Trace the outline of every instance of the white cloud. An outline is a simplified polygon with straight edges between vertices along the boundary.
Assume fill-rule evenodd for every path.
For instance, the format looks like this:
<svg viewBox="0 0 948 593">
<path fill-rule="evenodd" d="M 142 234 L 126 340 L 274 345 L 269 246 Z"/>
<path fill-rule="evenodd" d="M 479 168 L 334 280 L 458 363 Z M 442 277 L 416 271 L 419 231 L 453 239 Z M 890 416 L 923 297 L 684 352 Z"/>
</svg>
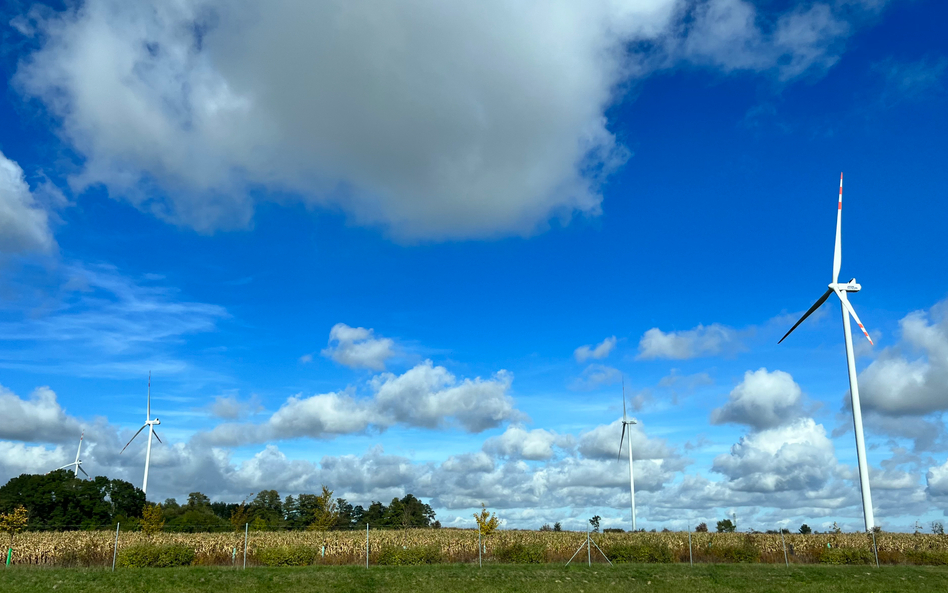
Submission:
<svg viewBox="0 0 948 593">
<path fill-rule="evenodd" d="M 34 390 L 27 401 L 0 385 L 0 439 L 4 439 L 38 443 L 50 442 L 59 443 L 70 442 L 79 438 L 80 426 L 77 420 L 67 415 L 57 400 L 56 393 L 48 387 L 40 387 Z"/>
<path fill-rule="evenodd" d="M 440 239 L 531 233 L 554 219 L 601 212 L 600 185 L 629 155 L 609 129 L 606 113 L 628 81 L 686 60 L 725 69 L 773 70 L 783 79 L 826 68 L 836 60 L 849 28 L 823 3 L 780 14 L 759 14 L 744 0 L 661 0 L 568 2 L 392 3 L 355 4 L 184 0 L 180 2 L 90 0 L 49 16 L 17 20 L 19 30 L 42 40 L 40 48 L 22 61 L 14 83 L 25 95 L 39 98 L 62 123 L 62 135 L 82 157 L 83 171 L 72 181 L 77 190 L 99 183 L 146 211 L 203 231 L 248 225 L 254 212 L 251 185 L 344 211 L 359 224 L 381 225 L 400 239 Z"/>
<path fill-rule="evenodd" d="M 732 328 L 715 323 L 708 326 L 699 325 L 692 330 L 664 332 L 658 328 L 648 329 L 640 340 L 638 359 L 644 360 L 655 359 L 686 359 L 731 353 L 742 348 L 740 339 L 736 331 Z"/>
<path fill-rule="evenodd" d="M 259 412 L 262 408 L 259 397 L 255 395 L 246 400 L 239 399 L 235 394 L 224 395 L 216 396 L 214 401 L 210 407 L 210 412 L 214 417 L 230 420 L 236 420 L 246 415 Z"/>
<path fill-rule="evenodd" d="M 586 458 L 604 460 L 615 459 L 619 456 L 628 458 L 628 452 L 625 444 L 619 451 L 619 444 L 622 431 L 621 421 L 618 419 L 607 425 L 601 425 L 580 435 L 579 439 L 578 452 Z M 638 423 L 629 428 L 625 438 L 631 439 L 633 451 L 633 457 L 636 462 L 643 460 L 664 460 L 670 462 L 681 462 L 680 456 L 664 439 L 650 438 L 645 434 L 642 423 Z"/>
<path fill-rule="evenodd" d="M 763 430 L 792 422 L 802 414 L 802 390 L 789 373 L 777 370 L 769 373 L 765 367 L 755 371 L 746 371 L 742 382 L 731 391 L 728 402 L 723 406 L 712 411 L 711 416 L 712 424 L 734 423 L 745 424 L 756 430 Z"/>
<path fill-rule="evenodd" d="M 56 246 L 49 227 L 47 213 L 35 199 L 24 177 L 23 171 L 17 163 L 9 159 L 0 152 L 0 253 L 18 253 L 34 251 L 45 252 L 51 251 Z"/>
<path fill-rule="evenodd" d="M 916 311 L 900 320 L 901 339 L 895 346 L 886 349 L 859 375 L 860 395 L 864 409 L 886 415 L 923 415 L 934 412 L 948 410 L 948 300 L 943 300 L 927 311 Z M 911 353 L 918 353 L 918 357 L 911 357 Z"/>
<path fill-rule="evenodd" d="M 526 430 L 522 425 L 515 424 L 509 426 L 501 435 L 489 438 L 483 445 L 484 451 L 495 456 L 512 459 L 543 460 L 551 459 L 555 455 L 554 447 L 570 447 L 573 439 L 567 435 L 558 435 L 554 432 L 541 429 Z"/>
<path fill-rule="evenodd" d="M 590 345 L 584 345 L 579 347 L 574 351 L 574 355 L 577 362 L 583 363 L 590 359 L 602 359 L 607 357 L 615 347 L 617 340 L 615 336 L 611 336 L 606 338 L 599 344 L 594 347 Z"/>
<path fill-rule="evenodd" d="M 622 381 L 622 373 L 617 369 L 606 365 L 598 364 L 591 364 L 586 367 L 581 374 L 570 383 L 570 388 L 576 390 L 591 390 L 606 386 L 617 384 Z"/>
<path fill-rule="evenodd" d="M 290 398 L 269 418 L 261 424 L 233 423 L 220 425 L 198 437 L 204 442 L 224 446 L 304 437 L 329 438 L 344 434 L 363 433 L 371 429 L 382 430 L 397 424 L 426 428 L 439 428 L 455 424 L 469 432 L 480 432 L 508 421 L 520 419 L 523 415 L 515 409 L 509 393 L 513 375 L 502 370 L 489 379 L 476 378 L 459 380 L 445 368 L 426 361 L 399 375 L 384 373 L 374 377 L 367 383 L 373 392 L 372 398 L 360 399 L 347 392 L 333 392 L 306 397 L 299 395 Z"/>
<path fill-rule="evenodd" d="M 351 368 L 365 368 L 375 370 L 383 370 L 385 366 L 385 361 L 395 355 L 393 339 L 374 337 L 374 330 L 360 327 L 353 328 L 343 323 L 338 323 L 331 328 L 328 346 L 320 352 L 323 356 L 328 357 L 338 363 Z M 302 363 L 310 361 L 301 358 Z"/>
<path fill-rule="evenodd" d="M 948 499 L 948 460 L 945 463 L 939 466 L 930 467 L 926 475 L 927 487 L 927 493 L 934 498 L 943 500 Z"/>
<path fill-rule="evenodd" d="M 837 466 L 833 444 L 826 434 L 824 427 L 810 418 L 798 418 L 794 423 L 752 433 L 742 438 L 740 442 L 734 445 L 729 453 L 715 458 L 712 470 L 728 477 L 730 489 L 749 492 L 808 491 L 820 490 L 835 474 Z"/>
</svg>

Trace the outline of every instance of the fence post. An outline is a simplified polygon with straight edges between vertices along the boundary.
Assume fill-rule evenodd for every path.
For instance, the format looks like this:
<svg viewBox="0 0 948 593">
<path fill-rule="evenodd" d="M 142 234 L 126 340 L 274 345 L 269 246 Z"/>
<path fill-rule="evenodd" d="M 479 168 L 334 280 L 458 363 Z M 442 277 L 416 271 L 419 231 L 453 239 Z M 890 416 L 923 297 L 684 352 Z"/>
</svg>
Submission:
<svg viewBox="0 0 948 593">
<path fill-rule="evenodd" d="M 245 538 L 243 554 L 243 569 L 246 569 L 247 551 L 248 543 L 249 527 L 249 523 L 245 523 Z"/>
<path fill-rule="evenodd" d="M 478 527 L 478 550 L 479 564 L 479 568 L 482 568 L 482 535 L 481 530 L 479 525 Z"/>
<path fill-rule="evenodd" d="M 8 551 L 6 559 L 6 568 L 7 566 L 8 568 L 11 563 L 12 559 L 12 554 L 13 550 L 12 546 L 8 548 Z"/>
<path fill-rule="evenodd" d="M 115 540 L 113 552 L 112 572 L 116 571 L 115 570 L 117 554 L 117 549 L 118 539 L 119 535 L 120 523 L 117 523 L 116 530 Z"/>
<path fill-rule="evenodd" d="M 367 522 L 366 527 L 366 569 L 370 568 L 369 567 L 369 525 Z"/>
<path fill-rule="evenodd" d="M 780 530 L 780 534 L 782 542 L 785 559 L 786 567 L 789 568 L 789 563 L 786 544 L 784 534 L 783 532 L 783 528 L 779 528 Z"/>
<path fill-rule="evenodd" d="M 588 529 L 587 530 L 587 556 L 588 566 L 591 567 L 591 554 L 590 537 L 590 533 Z"/>
<path fill-rule="evenodd" d="M 873 544 L 873 549 L 877 568 L 880 568 L 877 547 L 876 543 L 875 532 L 871 531 L 872 538 Z"/>
<path fill-rule="evenodd" d="M 690 566 L 694 567 L 693 566 L 692 540 L 692 536 L 689 524 L 688 536 L 689 558 Z"/>
</svg>

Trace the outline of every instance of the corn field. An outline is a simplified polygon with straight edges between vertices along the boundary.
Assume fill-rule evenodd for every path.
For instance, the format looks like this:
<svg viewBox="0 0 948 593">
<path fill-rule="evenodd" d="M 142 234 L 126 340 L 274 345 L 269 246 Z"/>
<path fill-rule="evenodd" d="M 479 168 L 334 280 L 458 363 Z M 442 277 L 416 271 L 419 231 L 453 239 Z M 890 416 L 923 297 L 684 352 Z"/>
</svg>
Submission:
<svg viewBox="0 0 948 593">
<path fill-rule="evenodd" d="M 16 565 L 72 566 L 111 566 L 115 531 L 75 532 L 24 532 L 15 537 L 13 560 Z M 365 562 L 366 533 L 357 531 L 307 532 L 250 532 L 247 553 L 248 565 L 255 565 L 259 550 L 284 546 L 306 546 L 318 551 L 317 564 L 360 564 Z M 442 529 L 370 530 L 370 562 L 383 549 L 393 547 L 436 547 L 444 562 L 476 562 L 478 557 L 478 538 L 476 530 Z M 244 533 L 162 533 L 150 536 L 137 532 L 119 533 L 118 549 L 144 544 L 179 544 L 195 550 L 195 565 L 243 565 Z M 783 544 L 780 534 L 692 533 L 692 557 L 695 562 L 720 562 L 722 558 L 716 551 L 732 548 L 749 549 L 759 552 L 759 562 L 780 563 L 785 561 Z M 515 544 L 543 547 L 546 562 L 566 562 L 585 540 L 585 532 L 548 532 L 511 530 L 496 532 L 484 539 L 484 560 L 490 562 L 495 550 Z M 826 549 L 872 550 L 872 540 L 869 534 L 785 534 L 787 558 L 792 563 L 817 562 Z M 904 563 L 913 552 L 936 553 L 948 559 L 948 535 L 881 533 L 875 535 L 881 563 Z M 683 532 L 593 533 L 593 539 L 605 552 L 616 545 L 661 546 L 671 549 L 673 561 L 689 562 L 688 532 Z"/>
</svg>

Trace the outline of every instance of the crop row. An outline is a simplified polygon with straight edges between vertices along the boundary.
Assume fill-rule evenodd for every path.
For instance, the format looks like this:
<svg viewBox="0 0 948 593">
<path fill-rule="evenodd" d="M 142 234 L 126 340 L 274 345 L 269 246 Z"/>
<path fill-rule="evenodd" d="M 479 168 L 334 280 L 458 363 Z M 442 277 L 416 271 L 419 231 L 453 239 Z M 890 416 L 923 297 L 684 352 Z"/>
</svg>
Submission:
<svg viewBox="0 0 948 593">
<path fill-rule="evenodd" d="M 713 559 L 715 550 L 737 548 L 756 550 L 763 562 L 784 562 L 784 541 L 791 561 L 812 563 L 827 549 L 872 550 L 872 538 L 866 534 L 785 534 L 782 541 L 780 534 L 691 533 L 692 553 L 696 561 Z M 91 531 L 87 532 L 27 532 L 18 535 L 14 543 L 14 562 L 18 564 L 74 566 L 106 565 L 111 563 L 116 532 Z M 332 564 L 360 563 L 365 560 L 366 534 L 358 531 L 294 532 L 250 532 L 247 547 L 248 562 L 254 565 L 259 551 L 270 548 L 303 546 L 319 550 L 317 562 Z M 369 535 L 370 560 L 384 548 L 436 548 L 447 562 L 476 561 L 478 541 L 477 530 L 437 529 L 412 529 L 408 530 L 372 530 Z M 150 537 L 138 532 L 119 533 L 118 549 L 142 544 L 183 545 L 194 550 L 196 564 L 228 564 L 243 561 L 244 533 L 162 533 Z M 584 532 L 497 531 L 484 540 L 484 557 L 490 559 L 495 551 L 515 545 L 542 547 L 549 562 L 568 559 L 585 540 Z M 689 557 L 689 534 L 685 532 L 594 533 L 593 539 L 603 549 L 626 545 L 667 548 L 675 560 L 687 562 Z M 892 561 L 912 552 L 936 553 L 948 556 L 948 535 L 881 533 L 875 536 L 880 559 Z"/>
</svg>

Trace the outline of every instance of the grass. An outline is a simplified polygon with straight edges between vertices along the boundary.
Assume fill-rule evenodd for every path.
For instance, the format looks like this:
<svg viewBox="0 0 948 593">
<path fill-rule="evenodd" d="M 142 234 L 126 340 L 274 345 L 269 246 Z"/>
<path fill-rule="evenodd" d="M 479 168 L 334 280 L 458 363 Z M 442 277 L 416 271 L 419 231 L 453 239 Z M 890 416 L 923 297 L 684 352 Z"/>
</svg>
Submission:
<svg viewBox="0 0 948 593">
<path fill-rule="evenodd" d="M 480 569 L 475 565 L 436 565 L 405 567 L 370 567 L 339 566 L 292 568 L 252 568 L 245 571 L 216 567 L 199 567 L 156 569 L 122 569 L 113 573 L 106 570 L 16 567 L 0 571 L 0 591 L 21 593 L 75 591 L 87 592 L 214 593 L 237 590 L 242 593 L 390 591 L 394 592 L 497 591 L 551 593 L 562 592 L 577 593 L 639 590 L 653 592 L 797 592 L 802 590 L 844 592 L 948 591 L 948 567 L 890 566 L 879 569 L 849 566 L 798 566 L 790 568 L 766 565 L 628 565 L 612 567 L 605 565 L 567 567 L 552 565 L 489 565 Z"/>
</svg>

